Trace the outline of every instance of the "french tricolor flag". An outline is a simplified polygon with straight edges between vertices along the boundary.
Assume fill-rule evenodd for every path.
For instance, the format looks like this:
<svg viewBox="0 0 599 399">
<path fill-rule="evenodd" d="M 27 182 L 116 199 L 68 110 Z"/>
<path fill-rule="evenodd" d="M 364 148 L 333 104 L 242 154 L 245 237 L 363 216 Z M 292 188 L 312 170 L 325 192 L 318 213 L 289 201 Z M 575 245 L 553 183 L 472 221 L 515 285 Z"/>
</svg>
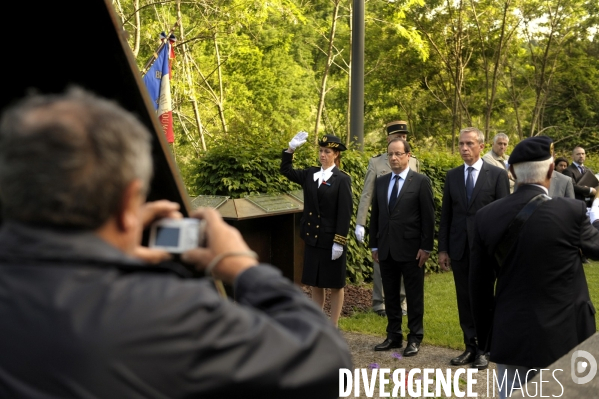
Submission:
<svg viewBox="0 0 599 399">
<path fill-rule="evenodd" d="M 171 68 L 171 61 L 174 57 L 174 50 L 172 46 L 176 39 L 172 33 L 167 41 L 166 35 L 163 31 L 161 35 L 162 44 L 157 53 L 156 59 L 150 68 L 143 77 L 144 82 L 147 88 L 167 139 L 168 144 L 174 142 L 172 111 L 172 104 L 170 88 Z"/>
</svg>

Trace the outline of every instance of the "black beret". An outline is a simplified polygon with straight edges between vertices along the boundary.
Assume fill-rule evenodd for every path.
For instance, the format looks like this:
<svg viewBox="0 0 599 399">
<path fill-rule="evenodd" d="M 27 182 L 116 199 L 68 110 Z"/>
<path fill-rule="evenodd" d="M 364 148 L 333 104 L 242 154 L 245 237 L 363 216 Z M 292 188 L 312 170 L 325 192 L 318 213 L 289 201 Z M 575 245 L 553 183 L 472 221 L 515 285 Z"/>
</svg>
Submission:
<svg viewBox="0 0 599 399">
<path fill-rule="evenodd" d="M 551 138 L 546 136 L 537 136 L 535 137 L 526 138 L 516 145 L 509 157 L 509 164 L 515 164 L 525 162 L 532 162 L 546 160 L 553 156 L 553 143 Z"/>
<path fill-rule="evenodd" d="M 324 135 L 318 142 L 319 146 L 328 148 L 332 148 L 337 150 L 340 151 L 345 151 L 346 149 L 345 145 L 344 145 L 338 137 L 333 135 Z"/>
<path fill-rule="evenodd" d="M 408 134 L 409 132 L 407 128 L 407 122 L 405 121 L 399 120 L 401 121 L 394 121 L 387 124 L 386 127 L 387 135 L 395 134 L 396 133 L 401 133 Z"/>
</svg>

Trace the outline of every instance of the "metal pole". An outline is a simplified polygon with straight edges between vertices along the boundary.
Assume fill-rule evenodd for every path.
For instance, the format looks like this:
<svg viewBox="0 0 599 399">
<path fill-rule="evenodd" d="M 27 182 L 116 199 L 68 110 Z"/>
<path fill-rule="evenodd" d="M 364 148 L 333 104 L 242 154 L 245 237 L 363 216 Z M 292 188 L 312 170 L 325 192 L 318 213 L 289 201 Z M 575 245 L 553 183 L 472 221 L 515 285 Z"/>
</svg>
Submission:
<svg viewBox="0 0 599 399">
<path fill-rule="evenodd" d="M 365 28 L 364 15 L 365 5 L 364 0 L 353 0 L 352 42 L 351 83 L 350 129 L 350 140 L 359 150 L 363 150 L 364 122 L 364 44 Z"/>
</svg>

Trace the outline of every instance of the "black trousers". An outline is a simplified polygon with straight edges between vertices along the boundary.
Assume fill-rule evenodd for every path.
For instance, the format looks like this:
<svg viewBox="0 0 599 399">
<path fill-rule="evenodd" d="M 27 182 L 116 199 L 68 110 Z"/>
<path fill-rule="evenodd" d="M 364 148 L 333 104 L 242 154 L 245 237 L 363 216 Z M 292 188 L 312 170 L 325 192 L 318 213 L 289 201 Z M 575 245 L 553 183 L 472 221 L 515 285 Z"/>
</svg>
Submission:
<svg viewBox="0 0 599 399">
<path fill-rule="evenodd" d="M 469 293 L 469 280 L 470 258 L 470 252 L 467 246 L 463 256 L 460 260 L 451 259 L 451 265 L 453 273 L 456 291 L 458 310 L 459 320 L 463 335 L 464 342 L 467 350 L 477 353 L 477 346 L 476 331 L 472 311 Z"/>
<path fill-rule="evenodd" d="M 405 292 L 408 305 L 408 323 L 409 333 L 407 337 L 408 342 L 415 342 L 420 343 L 423 338 L 424 293 L 424 267 L 418 267 L 418 260 L 403 262 L 396 261 L 389 256 L 386 260 L 381 260 L 380 264 L 383 287 L 385 295 L 384 299 L 388 322 L 387 327 L 387 338 L 396 341 L 401 341 L 403 337 L 402 326 L 402 314 L 400 294 L 401 279 L 404 279 Z"/>
</svg>

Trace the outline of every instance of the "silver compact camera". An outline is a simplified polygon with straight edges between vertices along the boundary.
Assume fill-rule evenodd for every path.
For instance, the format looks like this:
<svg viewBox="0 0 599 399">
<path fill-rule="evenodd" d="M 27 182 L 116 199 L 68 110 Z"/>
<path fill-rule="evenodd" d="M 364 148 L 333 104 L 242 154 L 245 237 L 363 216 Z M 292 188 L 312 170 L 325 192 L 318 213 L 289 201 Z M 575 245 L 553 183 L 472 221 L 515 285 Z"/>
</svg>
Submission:
<svg viewBox="0 0 599 399">
<path fill-rule="evenodd" d="M 154 248 L 161 249 L 174 254 L 180 254 L 190 249 L 196 248 L 205 244 L 205 221 L 193 218 L 174 219 L 166 218 L 157 221 L 152 224 L 150 230 L 149 243 L 149 247 Z"/>
</svg>

